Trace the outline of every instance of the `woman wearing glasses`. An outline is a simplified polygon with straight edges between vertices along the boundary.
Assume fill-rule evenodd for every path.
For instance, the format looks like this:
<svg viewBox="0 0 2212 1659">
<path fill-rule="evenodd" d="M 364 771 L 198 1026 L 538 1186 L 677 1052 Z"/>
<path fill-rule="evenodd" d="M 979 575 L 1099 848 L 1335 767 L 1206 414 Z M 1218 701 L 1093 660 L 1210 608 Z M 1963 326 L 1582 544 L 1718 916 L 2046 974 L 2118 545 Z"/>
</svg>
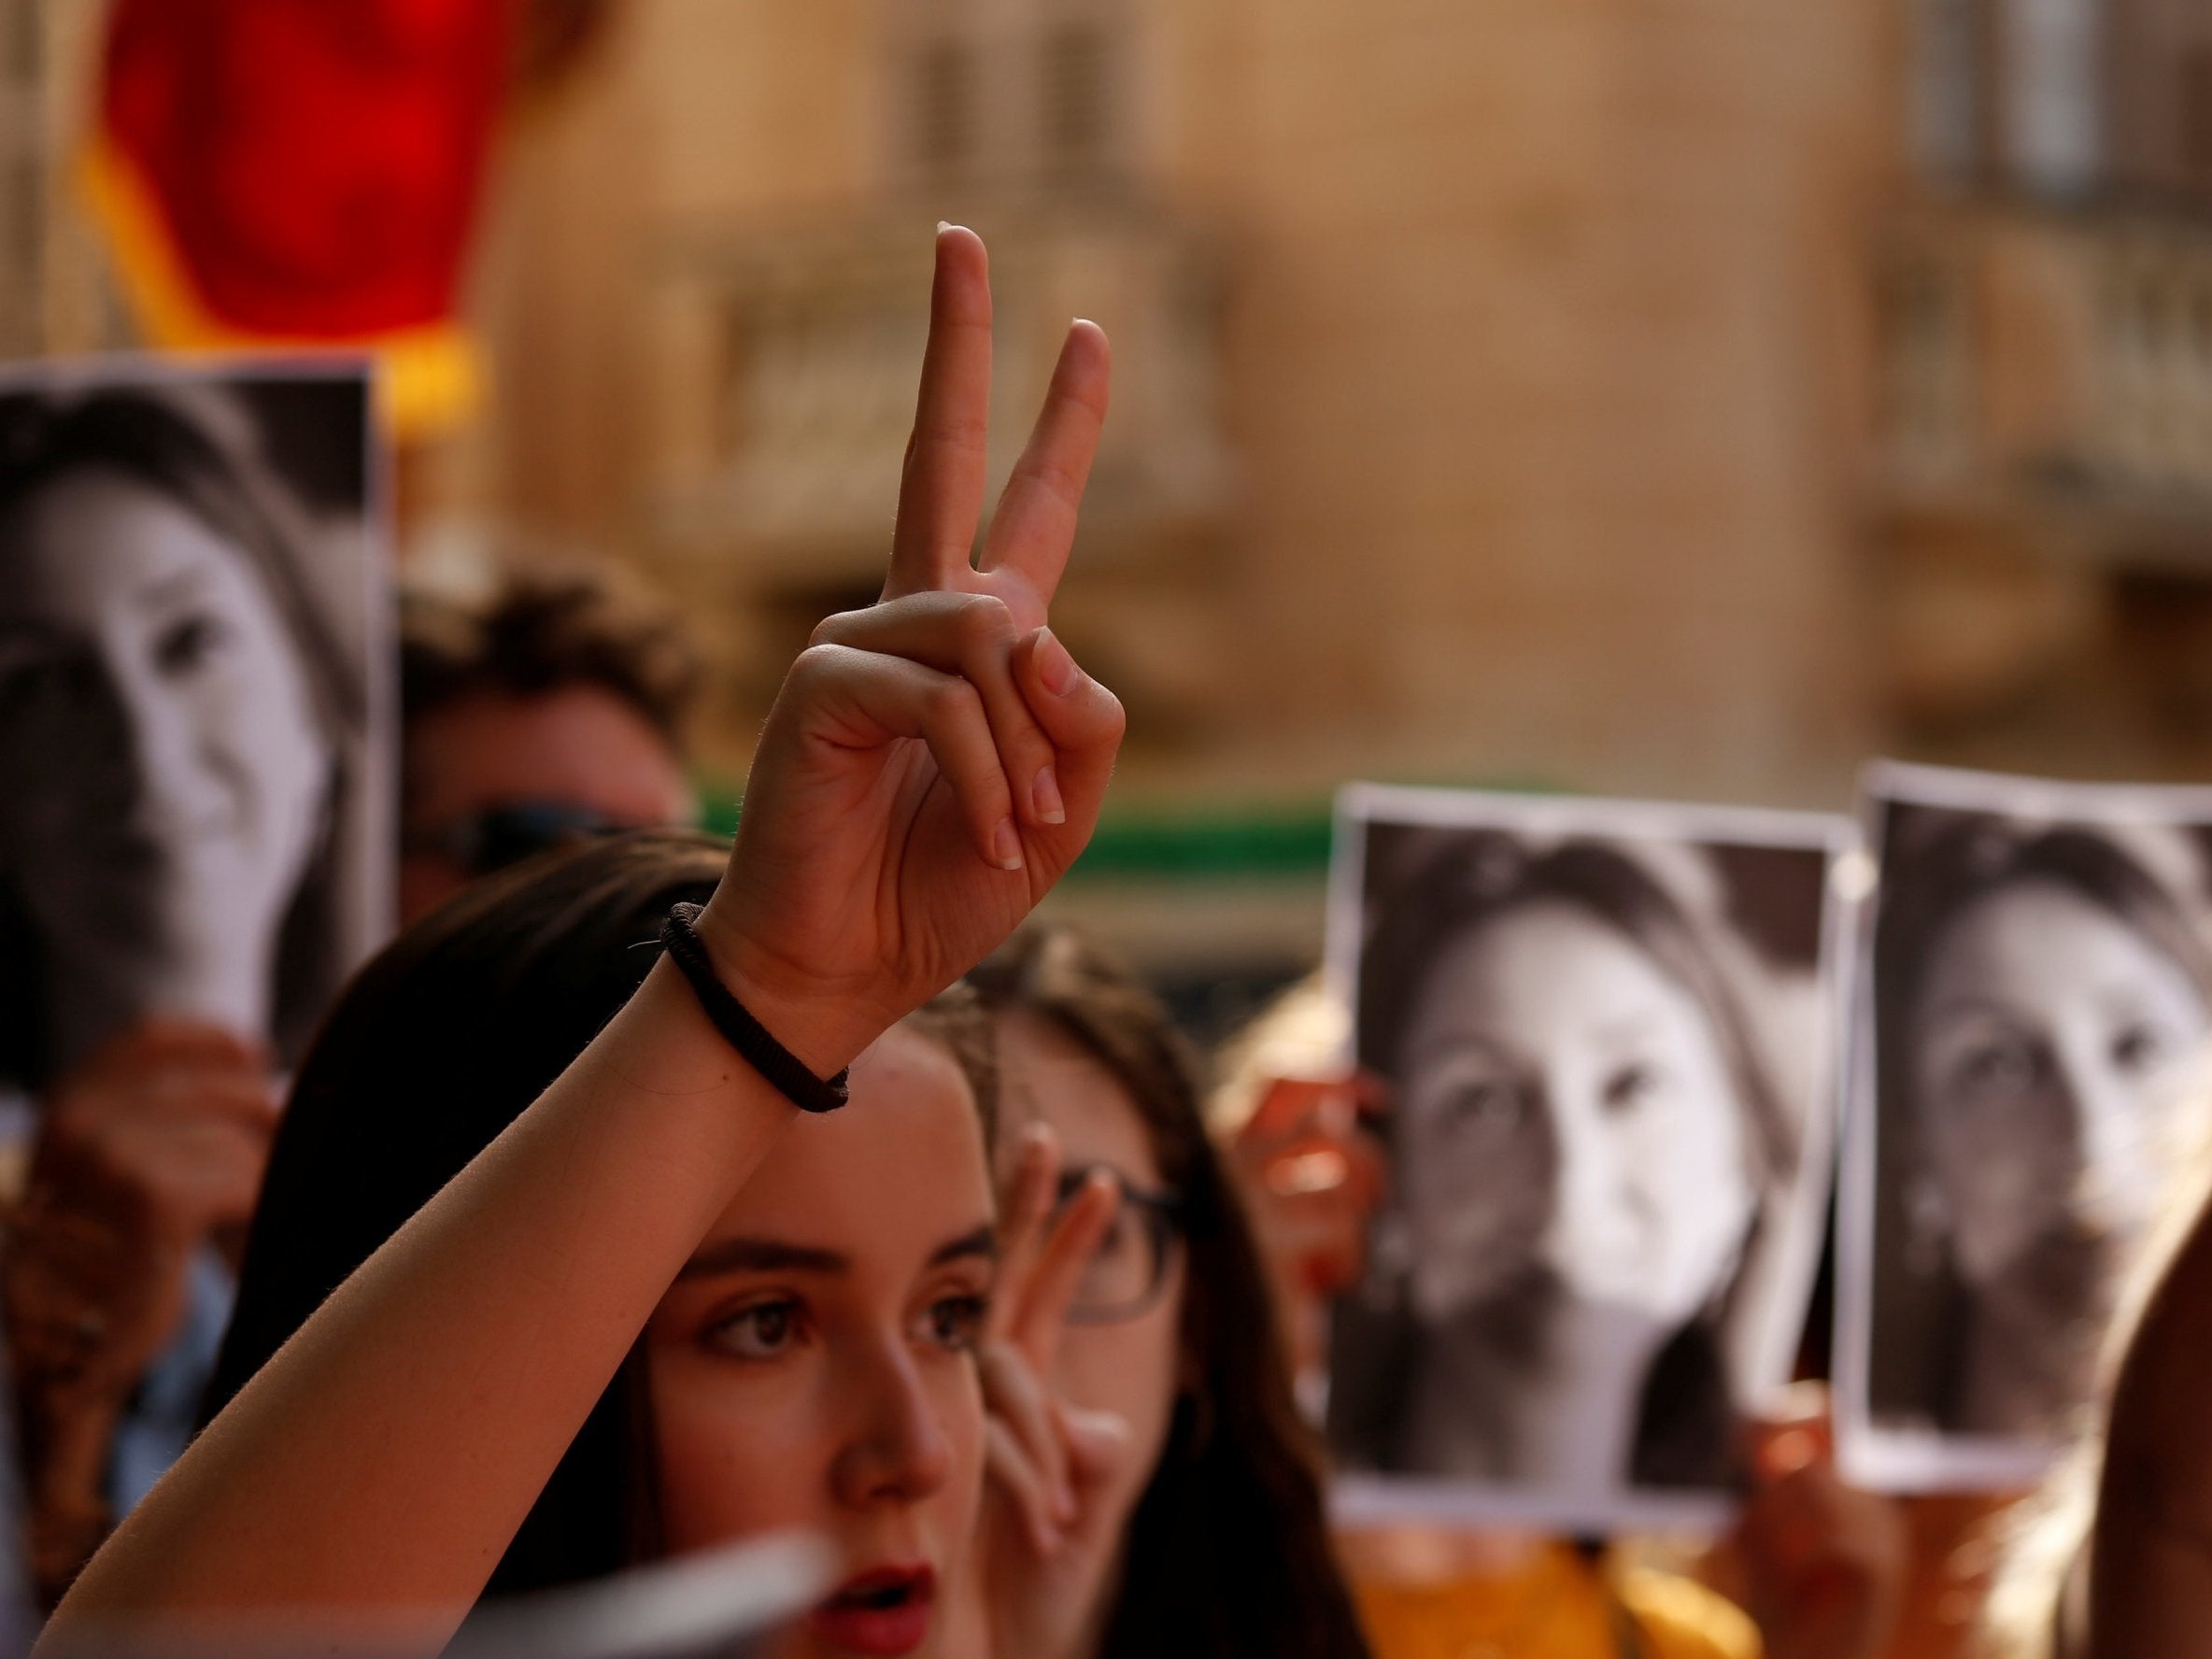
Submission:
<svg viewBox="0 0 2212 1659">
<path fill-rule="evenodd" d="M 1326 1533 L 1315 1458 L 1294 1402 L 1260 1253 L 1203 1127 L 1192 1071 L 1161 1007 L 1131 976 L 1075 934 L 1046 929 L 1027 932 L 969 978 L 998 1018 L 1002 1177 L 1013 1177 L 1039 1124 L 1064 1147 L 1063 1203 L 1105 1171 L 1123 1198 L 1076 1292 L 1056 1350 L 1042 1354 L 985 1343 L 983 1372 L 994 1412 L 984 1562 L 997 1582 L 1029 1585 L 1024 1596 L 1000 1595 L 993 1652 L 1051 1659 L 1107 1659 L 1156 1653 L 1351 1656 L 1368 1652 Z M 1093 1456 L 1087 1441 L 1103 1419 L 1117 1420 L 1106 1455 Z"/>
</svg>

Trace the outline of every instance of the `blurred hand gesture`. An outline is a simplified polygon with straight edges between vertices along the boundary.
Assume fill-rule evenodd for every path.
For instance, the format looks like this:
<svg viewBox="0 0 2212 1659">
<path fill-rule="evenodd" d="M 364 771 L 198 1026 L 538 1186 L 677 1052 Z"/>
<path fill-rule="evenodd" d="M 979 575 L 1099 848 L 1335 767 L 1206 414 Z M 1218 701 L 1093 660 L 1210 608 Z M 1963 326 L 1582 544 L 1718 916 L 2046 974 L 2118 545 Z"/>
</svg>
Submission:
<svg viewBox="0 0 2212 1659">
<path fill-rule="evenodd" d="M 1895 1624 L 1909 1564 L 1907 1524 L 1893 1501 L 1846 1485 L 1836 1469 L 1825 1389 L 1808 1383 L 1794 1391 L 1794 1410 L 1751 1427 L 1752 1488 L 1734 1536 L 1745 1576 L 1746 1598 L 1771 1659 L 1879 1659 Z"/>
<path fill-rule="evenodd" d="M 1059 1395 L 1051 1382 L 1070 1305 L 1117 1208 L 1120 1193 L 1110 1179 L 1096 1173 L 1055 1216 L 1060 1164 L 1057 1143 L 1048 1128 L 1031 1127 L 1004 1200 L 1000 1275 L 978 1358 L 987 1415 L 984 1508 L 969 1568 L 954 1603 L 950 1630 L 962 1635 L 953 1647 L 1008 1659 L 1071 1659 L 1097 1638 L 1090 1623 L 1120 1550 L 1120 1524 L 1105 1501 L 1129 1453 L 1128 1425 L 1113 1413 L 1078 1409 Z"/>
<path fill-rule="evenodd" d="M 1046 626 L 1048 607 L 1070 554 L 1080 500 L 1106 410 L 1109 367 L 1105 335 L 1087 321 L 1071 326 L 1036 426 L 998 504 L 978 561 L 971 563 L 985 487 L 992 311 L 984 248 L 971 231 L 941 228 L 917 413 L 904 468 L 888 578 L 878 604 L 825 620 L 788 674 L 759 746 L 729 872 L 699 926 L 721 972 L 784 1043 L 823 1074 L 844 1065 L 874 1034 L 964 972 L 1009 933 L 1081 852 L 1094 825 L 1124 727 L 1118 701 L 1080 670 Z"/>
<path fill-rule="evenodd" d="M 54 1595 L 104 1535 L 106 1520 L 102 1490 L 114 1432 L 134 1392 L 184 1320 L 192 1255 L 209 1241 L 234 1250 L 252 1213 L 279 1112 L 264 1053 L 228 1032 L 178 1020 L 148 1019 L 111 1041 L 47 1091 L 24 1198 L 13 1212 L 0 1278 L 23 1444 L 32 1553 L 42 1588 Z"/>
<path fill-rule="evenodd" d="M 1327 1301 L 1356 1285 L 1365 1270 L 1369 1221 L 1387 1193 L 1384 1151 L 1368 1124 L 1382 1113 L 1388 1097 L 1382 1082 L 1368 1072 L 1330 1079 L 1278 1078 L 1267 1083 L 1256 1109 L 1231 1138 L 1227 1152 L 1250 1212 L 1274 1288 L 1286 1352 L 1299 1375 L 1324 1364 Z"/>
</svg>

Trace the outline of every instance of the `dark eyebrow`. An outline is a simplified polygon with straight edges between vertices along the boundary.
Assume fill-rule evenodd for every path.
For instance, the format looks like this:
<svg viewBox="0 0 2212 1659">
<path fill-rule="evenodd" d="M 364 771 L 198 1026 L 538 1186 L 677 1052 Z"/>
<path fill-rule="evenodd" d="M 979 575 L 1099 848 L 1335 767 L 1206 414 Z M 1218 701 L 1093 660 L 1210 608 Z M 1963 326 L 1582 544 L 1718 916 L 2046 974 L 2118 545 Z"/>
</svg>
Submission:
<svg viewBox="0 0 2212 1659">
<path fill-rule="evenodd" d="M 763 1239 L 738 1237 L 705 1245 L 687 1262 L 677 1276 L 680 1280 L 730 1273 L 792 1271 L 839 1275 L 851 1269 L 851 1257 L 841 1251 Z M 997 1257 L 997 1242 L 993 1226 L 986 1222 L 971 1232 L 942 1245 L 929 1255 L 929 1266 L 937 1267 L 954 1260 L 972 1256 Z"/>
<path fill-rule="evenodd" d="M 986 1222 L 969 1233 L 940 1246 L 929 1257 L 929 1265 L 934 1268 L 958 1259 L 980 1256 L 996 1261 L 999 1253 L 996 1230 L 992 1224 Z"/>
<path fill-rule="evenodd" d="M 801 1271 L 831 1274 L 848 1271 L 851 1259 L 842 1252 L 768 1240 L 738 1237 L 705 1245 L 689 1259 L 679 1272 L 679 1280 L 733 1272 Z"/>
</svg>

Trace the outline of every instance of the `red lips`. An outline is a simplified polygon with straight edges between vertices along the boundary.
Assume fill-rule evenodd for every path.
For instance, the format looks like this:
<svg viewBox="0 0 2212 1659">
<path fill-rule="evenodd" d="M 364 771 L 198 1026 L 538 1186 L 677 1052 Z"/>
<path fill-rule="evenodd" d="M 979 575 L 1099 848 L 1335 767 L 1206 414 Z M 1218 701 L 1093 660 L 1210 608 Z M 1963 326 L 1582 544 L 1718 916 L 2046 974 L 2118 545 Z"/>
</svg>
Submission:
<svg viewBox="0 0 2212 1659">
<path fill-rule="evenodd" d="M 846 1581 L 808 1616 L 814 1631 L 833 1644 L 861 1654 L 903 1655 L 917 1648 L 928 1634 L 936 1588 L 934 1569 L 925 1566 L 875 1568 Z"/>
</svg>

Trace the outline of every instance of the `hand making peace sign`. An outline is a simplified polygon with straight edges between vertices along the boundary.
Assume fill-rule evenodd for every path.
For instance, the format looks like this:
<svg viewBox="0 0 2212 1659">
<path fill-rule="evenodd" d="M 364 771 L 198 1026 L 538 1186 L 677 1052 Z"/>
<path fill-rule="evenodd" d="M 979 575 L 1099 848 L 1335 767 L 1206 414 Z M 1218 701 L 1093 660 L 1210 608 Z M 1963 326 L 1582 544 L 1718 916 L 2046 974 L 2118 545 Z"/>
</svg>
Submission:
<svg viewBox="0 0 2212 1659">
<path fill-rule="evenodd" d="M 1096 820 L 1124 726 L 1119 702 L 1079 668 L 1044 624 L 1066 562 L 1108 398 L 1109 347 L 1094 323 L 1071 324 L 1031 437 L 1000 498 L 977 563 L 970 560 L 985 493 L 992 309 L 985 249 L 971 231 L 947 225 L 939 231 L 929 339 L 883 598 L 875 606 L 829 618 L 792 667 L 762 735 L 729 871 L 699 926 L 724 978 L 770 1029 L 821 1075 L 836 1071 L 887 1025 L 955 980 L 1011 932 L 1081 852 Z"/>
</svg>

